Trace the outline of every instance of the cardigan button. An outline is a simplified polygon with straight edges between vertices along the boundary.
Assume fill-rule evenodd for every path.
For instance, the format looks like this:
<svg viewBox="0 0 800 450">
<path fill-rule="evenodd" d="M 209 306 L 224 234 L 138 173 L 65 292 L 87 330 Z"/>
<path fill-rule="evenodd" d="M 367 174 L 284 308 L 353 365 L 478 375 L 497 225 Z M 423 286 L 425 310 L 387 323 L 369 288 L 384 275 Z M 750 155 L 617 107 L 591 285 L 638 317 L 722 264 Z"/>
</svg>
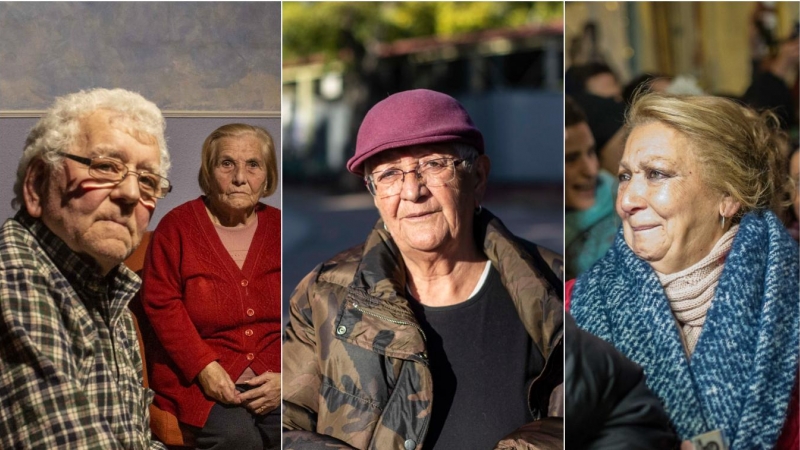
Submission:
<svg viewBox="0 0 800 450">
<path fill-rule="evenodd" d="M 249 329 L 245 330 L 245 335 L 248 336 L 248 337 L 253 335 L 253 331 L 252 329 Z"/>
<path fill-rule="evenodd" d="M 247 279 L 243 279 L 241 282 L 241 286 L 245 287 L 248 286 L 248 281 Z"/>
<path fill-rule="evenodd" d="M 338 326 L 336 331 L 337 335 L 343 335 L 346 333 L 347 329 L 345 326 Z"/>
<path fill-rule="evenodd" d="M 415 449 L 416 445 L 415 441 L 410 439 L 409 439 L 404 442 L 404 448 L 407 450 L 411 450 Z"/>
<path fill-rule="evenodd" d="M 246 311 L 247 316 L 253 316 L 255 312 L 252 308 L 248 308 Z"/>
<path fill-rule="evenodd" d="M 253 353 L 248 353 L 246 356 L 246 358 L 250 361 L 252 361 L 254 358 L 255 357 Z"/>
</svg>

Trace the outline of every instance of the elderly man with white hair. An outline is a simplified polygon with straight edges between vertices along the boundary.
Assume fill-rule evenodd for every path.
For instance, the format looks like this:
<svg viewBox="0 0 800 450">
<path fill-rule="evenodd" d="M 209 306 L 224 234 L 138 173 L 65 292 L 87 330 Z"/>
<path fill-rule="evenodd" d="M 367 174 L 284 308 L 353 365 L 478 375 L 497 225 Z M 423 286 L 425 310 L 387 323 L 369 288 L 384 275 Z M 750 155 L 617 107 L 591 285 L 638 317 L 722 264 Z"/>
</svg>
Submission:
<svg viewBox="0 0 800 450">
<path fill-rule="evenodd" d="M 119 89 L 96 89 L 60 97 L 29 134 L 17 172 L 12 205 L 20 210 L 0 228 L 0 413 L 0 448 L 79 448 L 126 449 L 161 448 L 161 444 L 151 440 L 148 409 L 153 393 L 142 387 L 142 365 L 133 320 L 127 306 L 141 284 L 139 278 L 121 262 L 139 245 L 159 199 L 172 190 L 166 174 L 170 164 L 164 137 L 165 120 L 156 105 L 137 94 Z"/>
</svg>

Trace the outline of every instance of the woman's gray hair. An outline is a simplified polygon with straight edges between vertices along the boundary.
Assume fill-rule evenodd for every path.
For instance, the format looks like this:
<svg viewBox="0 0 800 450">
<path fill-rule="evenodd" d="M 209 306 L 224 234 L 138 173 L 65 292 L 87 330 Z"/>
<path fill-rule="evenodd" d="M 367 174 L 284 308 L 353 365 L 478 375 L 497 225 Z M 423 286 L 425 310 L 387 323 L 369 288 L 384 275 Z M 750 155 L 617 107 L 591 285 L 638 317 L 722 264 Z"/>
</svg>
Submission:
<svg viewBox="0 0 800 450">
<path fill-rule="evenodd" d="M 233 123 L 219 127 L 210 134 L 203 143 L 201 154 L 201 165 L 198 175 L 198 183 L 203 193 L 208 196 L 213 192 L 214 182 L 213 172 L 218 162 L 218 156 L 220 152 L 220 140 L 225 139 L 234 139 L 246 136 L 256 137 L 260 145 L 260 153 L 265 166 L 266 178 L 264 187 L 260 193 L 260 197 L 268 197 L 274 193 L 278 185 L 278 174 L 276 150 L 272 137 L 264 128 L 252 125 L 240 123 Z"/>
<path fill-rule="evenodd" d="M 152 102 L 147 100 L 139 94 L 121 89 L 106 89 L 98 88 L 58 97 L 53 105 L 31 130 L 26 140 L 23 155 L 19 162 L 14 188 L 14 198 L 11 205 L 16 209 L 23 204 L 23 183 L 29 164 L 38 158 L 44 161 L 51 170 L 59 170 L 62 158 L 57 152 L 69 152 L 81 133 L 81 120 L 96 110 L 108 110 L 119 114 L 132 132 L 148 134 L 156 139 L 160 152 L 160 175 L 166 177 L 170 167 L 170 160 L 164 134 L 166 122 L 159 108 Z"/>
<path fill-rule="evenodd" d="M 691 149 L 700 162 L 700 176 L 713 191 L 730 195 L 742 205 L 733 219 L 735 223 L 746 213 L 753 210 L 770 209 L 780 214 L 787 201 L 786 191 L 793 185 L 788 178 L 784 137 L 778 120 L 774 113 L 767 111 L 759 113 L 728 99 L 711 96 L 685 96 L 681 97 L 655 93 L 640 93 L 634 101 L 626 117 L 627 130 L 654 122 L 659 122 L 679 132 L 689 140 Z"/>
</svg>

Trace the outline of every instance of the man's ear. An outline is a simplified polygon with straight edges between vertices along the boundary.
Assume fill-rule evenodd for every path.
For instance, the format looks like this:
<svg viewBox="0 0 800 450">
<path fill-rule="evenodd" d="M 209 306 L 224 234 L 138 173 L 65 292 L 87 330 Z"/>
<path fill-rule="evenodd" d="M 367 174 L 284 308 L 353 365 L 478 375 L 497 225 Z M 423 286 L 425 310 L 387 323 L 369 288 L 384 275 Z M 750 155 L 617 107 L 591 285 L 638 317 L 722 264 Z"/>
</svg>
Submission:
<svg viewBox="0 0 800 450">
<path fill-rule="evenodd" d="M 46 189 L 49 172 L 44 162 L 40 158 L 36 158 L 28 164 L 23 182 L 23 194 L 24 206 L 29 214 L 33 217 L 38 218 L 42 216 L 44 191 Z"/>
<path fill-rule="evenodd" d="M 476 207 L 479 206 L 482 201 L 486 191 L 488 183 L 488 179 L 491 168 L 491 162 L 488 156 L 484 155 L 479 155 L 474 162 L 475 170 L 475 193 Z"/>
</svg>

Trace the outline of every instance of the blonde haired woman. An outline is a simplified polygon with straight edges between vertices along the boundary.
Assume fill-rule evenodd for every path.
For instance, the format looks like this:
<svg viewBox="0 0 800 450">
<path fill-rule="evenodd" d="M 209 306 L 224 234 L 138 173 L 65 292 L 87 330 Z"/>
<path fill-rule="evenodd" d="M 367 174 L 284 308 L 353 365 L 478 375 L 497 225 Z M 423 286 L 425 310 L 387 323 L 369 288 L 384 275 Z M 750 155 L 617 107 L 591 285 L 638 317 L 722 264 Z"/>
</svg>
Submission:
<svg viewBox="0 0 800 450">
<path fill-rule="evenodd" d="M 682 440 L 717 429 L 727 437 L 732 449 L 768 448 L 797 442 L 797 389 L 799 320 L 798 289 L 798 248 L 775 214 L 785 196 L 785 158 L 778 143 L 774 115 L 760 116 L 730 100 L 704 96 L 679 98 L 646 93 L 633 104 L 627 118 L 629 133 L 618 174 L 620 180 L 616 209 L 624 224 L 612 247 L 599 263 L 568 286 L 573 314 L 579 326 L 615 345 L 621 352 L 645 369 L 648 386 L 661 398 L 672 423 Z"/>
</svg>

